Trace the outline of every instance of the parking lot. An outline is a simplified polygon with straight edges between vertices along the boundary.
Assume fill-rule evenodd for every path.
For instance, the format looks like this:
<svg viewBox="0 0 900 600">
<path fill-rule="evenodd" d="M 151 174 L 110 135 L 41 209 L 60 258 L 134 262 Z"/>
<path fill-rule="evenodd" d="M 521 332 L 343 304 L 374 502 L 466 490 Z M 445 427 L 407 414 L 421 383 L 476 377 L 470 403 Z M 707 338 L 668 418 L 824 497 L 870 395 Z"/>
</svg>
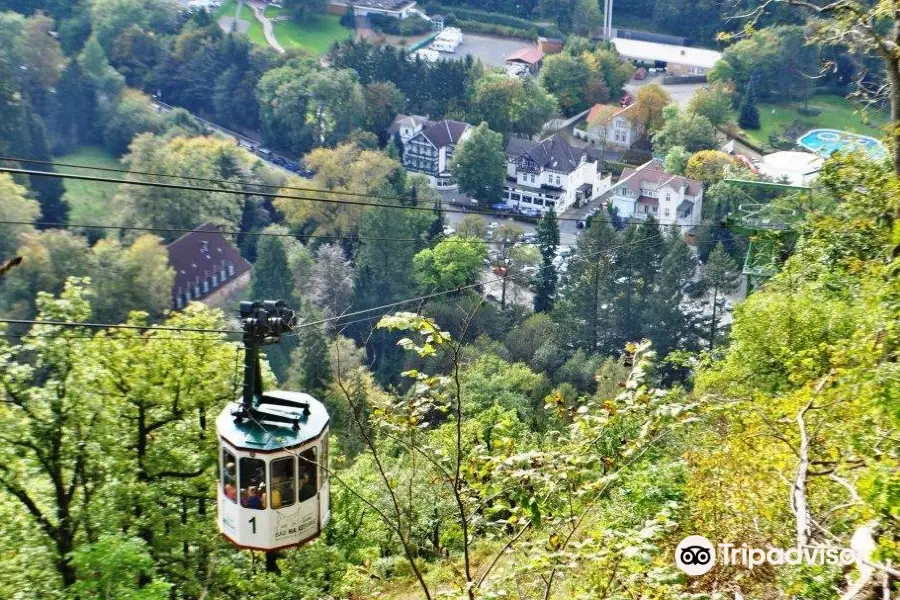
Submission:
<svg viewBox="0 0 900 600">
<path fill-rule="evenodd" d="M 686 108 L 691 98 L 698 89 L 703 87 L 707 84 L 698 83 L 680 84 L 663 84 L 663 78 L 661 74 L 654 76 L 649 76 L 645 79 L 641 80 L 633 79 L 623 87 L 626 91 L 634 95 L 640 87 L 652 83 L 658 84 L 666 90 L 671 97 L 673 102 L 679 105 L 682 109 Z"/>
<path fill-rule="evenodd" d="M 454 54 L 441 53 L 442 58 L 461 60 L 468 54 L 482 60 L 487 66 L 503 66 L 507 57 L 521 48 L 534 46 L 530 42 L 523 40 L 465 33 L 462 42 Z"/>
</svg>

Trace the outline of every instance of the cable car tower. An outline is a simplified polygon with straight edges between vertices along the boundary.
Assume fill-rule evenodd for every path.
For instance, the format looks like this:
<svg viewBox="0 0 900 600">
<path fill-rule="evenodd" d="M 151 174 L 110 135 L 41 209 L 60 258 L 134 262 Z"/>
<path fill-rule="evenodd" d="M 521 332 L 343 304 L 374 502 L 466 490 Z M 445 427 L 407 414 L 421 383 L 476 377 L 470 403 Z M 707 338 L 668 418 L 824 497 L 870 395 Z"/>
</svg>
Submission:
<svg viewBox="0 0 900 600">
<path fill-rule="evenodd" d="M 242 302 L 240 308 L 245 356 L 242 396 L 223 409 L 216 421 L 219 450 L 220 470 L 217 488 L 218 526 L 223 536 L 239 548 L 266 551 L 267 570 L 277 572 L 276 551 L 302 545 L 319 536 L 330 518 L 329 485 L 327 468 L 329 416 L 323 404 L 306 393 L 263 390 L 259 356 L 260 346 L 279 342 L 282 334 L 291 331 L 297 319 L 281 300 L 259 302 Z"/>
<path fill-rule="evenodd" d="M 737 213 L 726 218 L 726 227 L 735 233 L 749 238 L 749 244 L 742 271 L 747 278 L 747 289 L 749 294 L 765 281 L 777 273 L 784 249 L 792 243 L 796 237 L 793 227 L 808 204 L 811 193 L 811 187 L 749 180 L 725 179 L 726 183 L 738 190 L 748 198 L 748 202 L 739 205 Z M 748 187 L 789 193 L 766 203 L 760 202 L 745 191 Z"/>
</svg>

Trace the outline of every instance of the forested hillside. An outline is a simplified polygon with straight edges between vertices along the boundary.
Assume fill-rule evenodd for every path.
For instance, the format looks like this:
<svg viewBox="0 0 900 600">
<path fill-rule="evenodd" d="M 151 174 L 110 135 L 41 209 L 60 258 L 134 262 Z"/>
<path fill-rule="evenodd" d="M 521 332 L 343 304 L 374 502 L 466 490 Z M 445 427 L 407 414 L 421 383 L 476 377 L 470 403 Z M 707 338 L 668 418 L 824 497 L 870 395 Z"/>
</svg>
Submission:
<svg viewBox="0 0 900 600">
<path fill-rule="evenodd" d="M 0 597 L 20 599 L 570 599 L 890 599 L 900 594 L 900 154 L 900 81 L 889 45 L 900 25 L 855 2 L 825 11 L 786 2 L 757 15 L 758 2 L 739 6 L 625 2 L 620 9 L 675 33 L 725 47 L 707 82 L 682 104 L 652 82 L 634 93 L 645 156 L 656 155 L 668 178 L 688 178 L 705 189 L 702 213 L 688 235 L 653 218 L 625 218 L 608 203 L 589 214 L 500 219 L 486 201 L 503 192 L 510 140 L 537 140 L 548 120 L 619 102 L 637 69 L 608 43 L 579 35 L 576 15 L 600 13 L 595 2 L 478 4 L 478 9 L 553 22 L 567 38 L 536 77 L 514 78 L 473 58 L 427 62 L 387 45 L 345 40 L 321 59 L 296 48 L 280 55 L 171 0 L 0 1 Z M 246 332 L 237 317 L 240 300 L 284 300 L 298 315 L 294 328 L 263 349 L 263 386 L 311 394 L 327 407 L 330 429 L 318 467 L 330 486 L 330 520 L 319 537 L 272 553 L 237 548 L 221 535 L 217 516 L 228 497 L 235 466 L 221 453 L 216 418 L 244 392 Z M 765 102 L 816 103 L 814 92 L 841 104 L 850 124 L 885 133 L 885 153 L 835 153 L 800 192 L 721 149 L 723 138 L 766 118 Z M 404 142 L 389 126 L 402 114 L 472 122 L 451 163 L 462 189 L 482 200 L 464 205 L 403 164 Z M 177 288 L 170 244 L 204 226 L 218 231 L 247 268 L 243 287 L 216 303 Z M 845 562 L 717 564 L 700 576 L 687 575 L 679 542 L 692 535 L 739 548 L 853 552 Z M 765 243 L 770 277 L 745 284 L 744 261 Z M 602 146 L 585 151 L 605 175 L 639 167 L 608 159 Z M 783 219 L 748 234 L 748 206 Z M 320 13 L 319 3 L 286 2 L 292 14 Z M 835 91 L 872 100 L 864 116 Z M 280 449 L 292 429 L 285 427 L 266 441 Z M 205 242 L 190 248 L 199 255 L 220 253 Z"/>
</svg>

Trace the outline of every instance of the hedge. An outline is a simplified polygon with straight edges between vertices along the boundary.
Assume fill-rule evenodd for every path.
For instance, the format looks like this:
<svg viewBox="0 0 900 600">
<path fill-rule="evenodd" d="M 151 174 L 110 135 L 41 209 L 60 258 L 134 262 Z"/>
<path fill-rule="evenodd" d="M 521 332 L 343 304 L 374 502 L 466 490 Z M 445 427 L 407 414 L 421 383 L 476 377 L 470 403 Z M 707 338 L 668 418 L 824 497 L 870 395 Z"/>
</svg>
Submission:
<svg viewBox="0 0 900 600">
<path fill-rule="evenodd" d="M 493 35 L 501 37 L 517 38 L 536 41 L 537 34 L 534 30 L 528 31 L 512 27 L 506 26 L 467 20 L 456 20 L 453 24 L 464 31 L 487 35 Z"/>
<path fill-rule="evenodd" d="M 536 25 L 530 20 L 504 14 L 456 6 L 444 6 L 437 2 L 428 3 L 428 13 L 439 13 L 445 16 L 453 16 L 459 21 L 465 22 L 469 21 L 503 26 L 524 31 L 535 31 L 538 35 L 548 37 L 561 38 L 562 34 L 556 25 Z"/>
<path fill-rule="evenodd" d="M 619 177 L 624 169 L 630 167 L 630 165 L 620 162 L 608 160 L 604 160 L 603 163 L 604 166 L 609 169 L 614 176 Z"/>
</svg>

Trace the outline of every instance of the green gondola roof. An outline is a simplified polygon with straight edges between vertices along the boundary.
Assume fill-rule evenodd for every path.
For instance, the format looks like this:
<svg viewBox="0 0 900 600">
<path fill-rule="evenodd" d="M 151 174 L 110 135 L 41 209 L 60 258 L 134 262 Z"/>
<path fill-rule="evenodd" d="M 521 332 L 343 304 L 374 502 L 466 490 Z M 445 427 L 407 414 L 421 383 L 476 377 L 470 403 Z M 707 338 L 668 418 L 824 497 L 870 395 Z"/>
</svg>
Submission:
<svg viewBox="0 0 900 600">
<path fill-rule="evenodd" d="M 279 410 L 298 416 L 300 423 L 299 429 L 295 430 L 289 425 L 279 425 L 271 423 L 261 423 L 245 420 L 238 425 L 231 413 L 238 409 L 241 404 L 240 400 L 230 403 L 218 416 L 216 424 L 218 434 L 235 448 L 253 451 L 270 452 L 302 445 L 320 436 L 329 423 L 329 416 L 323 404 L 313 397 L 305 393 L 273 390 L 265 392 L 262 398 L 269 397 L 308 403 L 310 412 L 309 416 L 303 416 L 300 412 L 290 408 L 279 407 Z"/>
</svg>

